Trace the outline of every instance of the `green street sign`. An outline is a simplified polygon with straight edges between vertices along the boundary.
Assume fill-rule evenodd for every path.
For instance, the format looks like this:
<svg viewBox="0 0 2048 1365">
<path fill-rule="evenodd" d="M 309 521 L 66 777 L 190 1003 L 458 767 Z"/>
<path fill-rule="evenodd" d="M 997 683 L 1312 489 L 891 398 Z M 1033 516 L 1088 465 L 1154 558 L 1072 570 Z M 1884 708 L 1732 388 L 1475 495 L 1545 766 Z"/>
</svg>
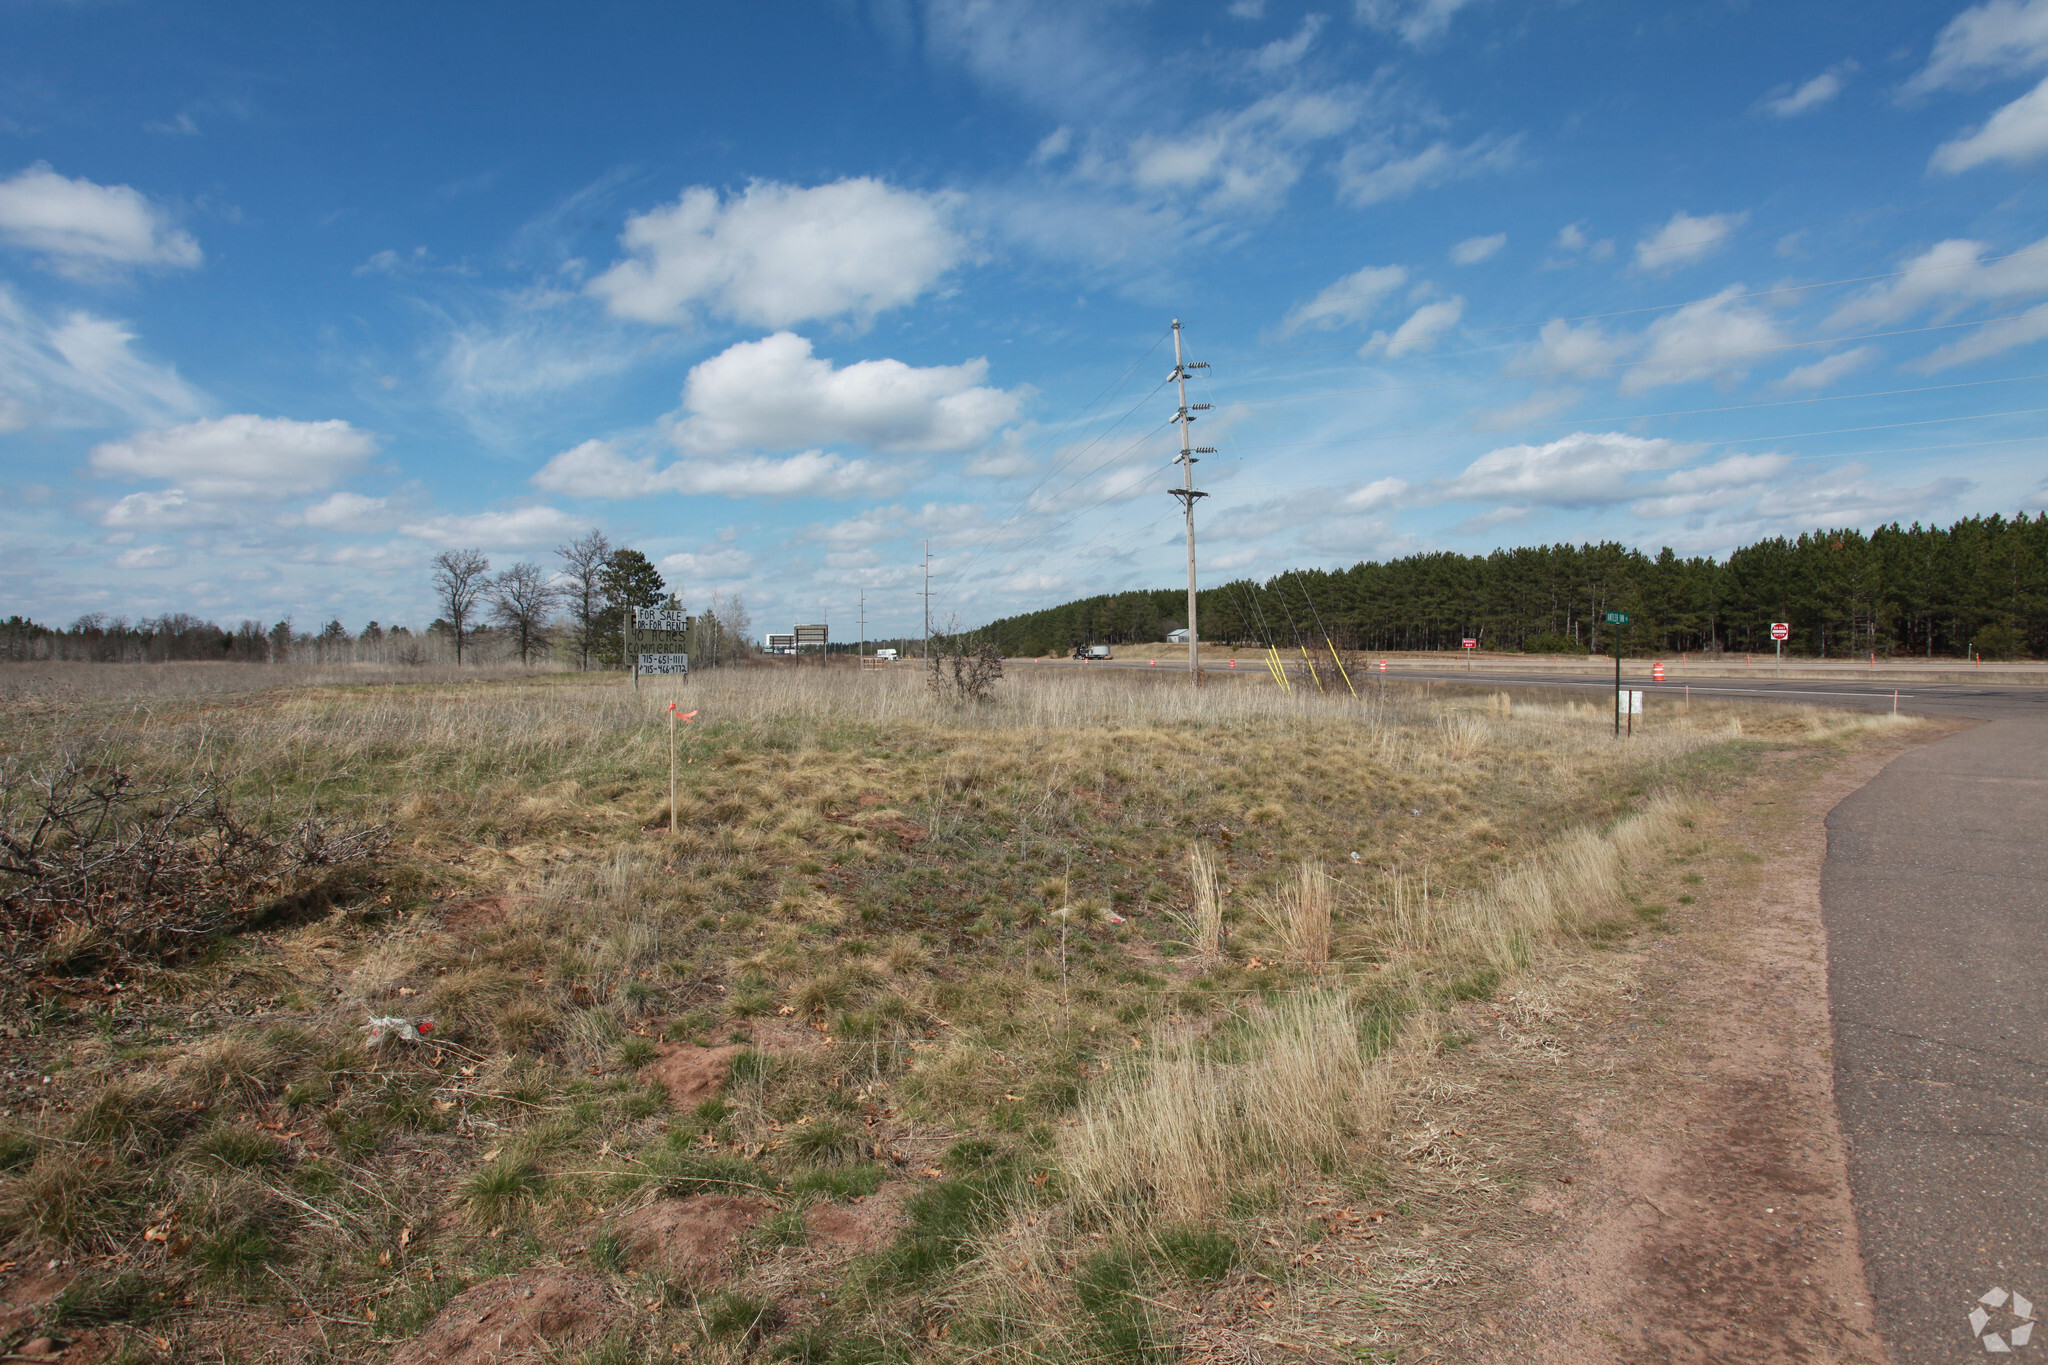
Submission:
<svg viewBox="0 0 2048 1365">
<path fill-rule="evenodd" d="M 1604 614 L 1606 623 L 1613 625 L 1626 625 L 1630 623 L 1630 618 L 1627 613 L 1610 611 Z"/>
</svg>

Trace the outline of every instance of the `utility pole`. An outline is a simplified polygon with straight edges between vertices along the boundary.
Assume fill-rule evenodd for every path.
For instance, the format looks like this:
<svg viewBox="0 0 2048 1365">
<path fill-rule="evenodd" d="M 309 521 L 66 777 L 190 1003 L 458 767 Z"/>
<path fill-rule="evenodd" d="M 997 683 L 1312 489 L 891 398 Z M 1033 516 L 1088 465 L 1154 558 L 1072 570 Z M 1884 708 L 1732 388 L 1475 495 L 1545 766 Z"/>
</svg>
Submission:
<svg viewBox="0 0 2048 1365">
<path fill-rule="evenodd" d="M 1190 444 L 1190 424 L 1194 421 L 1193 412 L 1208 409 L 1210 404 L 1188 405 L 1185 381 L 1191 371 L 1209 368 L 1207 362 L 1184 362 L 1182 348 L 1181 322 L 1177 317 L 1172 323 L 1176 365 L 1170 377 L 1177 385 L 1179 406 L 1172 420 L 1180 426 L 1181 449 L 1176 461 L 1183 465 L 1183 486 L 1168 491 L 1183 502 L 1186 525 L 1188 580 L 1187 619 L 1189 662 L 1192 685 L 1199 687 L 1200 678 L 1195 530 L 1193 511 L 1197 499 L 1208 495 L 1193 486 L 1192 467 L 1198 453 L 1214 453 L 1213 448 L 1192 448 Z"/>
<path fill-rule="evenodd" d="M 864 590 L 862 590 L 859 597 L 860 637 L 856 653 L 856 665 L 857 671 L 862 665 L 861 661 L 864 654 L 865 640 L 865 621 Z"/>
<path fill-rule="evenodd" d="M 924 632 L 923 659 L 929 662 L 931 637 L 930 596 L 930 562 L 929 539 L 924 542 L 924 588 L 922 594 L 924 605 Z"/>
</svg>

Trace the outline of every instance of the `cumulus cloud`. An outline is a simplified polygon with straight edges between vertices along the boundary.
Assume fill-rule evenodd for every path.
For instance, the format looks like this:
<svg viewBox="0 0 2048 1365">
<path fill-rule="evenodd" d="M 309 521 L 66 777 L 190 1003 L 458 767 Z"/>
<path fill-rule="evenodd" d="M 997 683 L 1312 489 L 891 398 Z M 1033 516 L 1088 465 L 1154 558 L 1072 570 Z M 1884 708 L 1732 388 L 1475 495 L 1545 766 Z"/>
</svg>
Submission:
<svg viewBox="0 0 2048 1365">
<path fill-rule="evenodd" d="M 401 534 L 444 547 L 482 546 L 488 549 L 513 550 L 558 544 L 589 529 L 583 521 L 560 510 L 545 505 L 520 509 L 440 516 L 400 526 Z"/>
<path fill-rule="evenodd" d="M 905 481 L 905 473 L 865 460 L 812 450 L 781 459 L 762 456 L 684 459 L 662 467 L 651 457 L 631 458 L 604 441 L 591 440 L 555 456 L 533 476 L 532 483 L 541 490 L 574 497 L 630 499 L 665 493 L 774 498 L 884 496 L 899 490 Z"/>
<path fill-rule="evenodd" d="M 755 566 L 755 555 L 737 547 L 727 546 L 696 552 L 678 552 L 662 557 L 657 563 L 657 567 L 667 581 L 673 586 L 693 581 L 727 580 L 744 575 Z"/>
<path fill-rule="evenodd" d="M 1565 373 L 1585 374 L 1610 368 L 1632 351 L 1636 343 L 1633 338 L 1610 336 L 1594 321 L 1575 326 L 1561 319 L 1553 319 L 1542 327 L 1535 342 L 1523 348 L 1509 366 L 1513 372 L 1534 375 Z"/>
<path fill-rule="evenodd" d="M 117 416 L 141 423 L 153 424 L 198 415 L 206 401 L 171 368 L 145 359 L 134 350 L 135 335 L 124 324 L 83 312 L 72 312 L 55 321 L 41 315 L 0 284 L 0 433 L 40 425 L 86 425 Z"/>
<path fill-rule="evenodd" d="M 1405 480 L 1387 476 L 1347 493 L 1342 500 L 1342 505 L 1346 510 L 1358 512 L 1376 510 L 1397 505 L 1405 499 L 1411 487 Z"/>
<path fill-rule="evenodd" d="M 1997 159 L 2019 166 L 2036 161 L 2048 152 L 2048 78 L 2032 90 L 1995 112 L 1980 128 L 1939 146 L 1930 163 L 1933 170 L 1957 174 Z"/>
<path fill-rule="evenodd" d="M 277 500 L 324 490 L 361 468 L 378 447 L 378 439 L 340 419 L 312 422 L 240 414 L 139 433 L 94 447 L 88 461 L 100 476 L 168 481 L 195 498 Z"/>
<path fill-rule="evenodd" d="M 1470 265 L 1484 262 L 1498 253 L 1506 243 L 1507 237 L 1504 232 L 1490 235 L 1472 237 L 1459 242 L 1451 248 L 1450 257 L 1455 264 Z"/>
<path fill-rule="evenodd" d="M 1441 336 L 1455 327 L 1462 317 L 1464 301 L 1461 296 L 1420 306 L 1391 334 L 1379 333 L 1362 349 L 1361 355 L 1380 351 L 1390 360 L 1430 349 Z"/>
<path fill-rule="evenodd" d="M 61 273 L 87 277 L 134 267 L 195 268 L 203 259 L 199 246 L 189 234 L 170 226 L 167 215 L 139 192 L 125 185 L 103 186 L 82 178 L 73 180 L 56 173 L 48 164 L 39 162 L 0 183 L 0 238 L 41 255 Z"/>
<path fill-rule="evenodd" d="M 1289 311 L 1281 326 L 1281 335 L 1289 335 L 1307 326 L 1327 330 L 1361 321 L 1370 315 L 1380 303 L 1407 284 L 1409 275 L 1405 268 L 1398 266 L 1367 266 L 1333 282 L 1308 302 Z"/>
<path fill-rule="evenodd" d="M 1641 438 L 1619 433 L 1594 433 L 1581 431 L 1542 445 L 1517 444 L 1483 454 L 1440 490 L 1446 498 L 1466 500 L 1503 500 L 1522 505 L 1592 507 L 1624 502 L 1644 491 L 1631 476 L 1681 463 L 1694 449 L 1666 440 Z"/>
<path fill-rule="evenodd" d="M 1265 97 L 1241 109 L 1206 116 L 1173 135 L 1145 134 L 1133 140 L 1120 170 L 1136 191 L 1196 200 L 1206 211 L 1272 210 L 1305 169 L 1308 147 L 1355 127 L 1364 112 L 1364 93 L 1350 86 L 1324 90 L 1293 89 Z"/>
<path fill-rule="evenodd" d="M 1680 210 L 1656 233 L 1640 241 L 1635 248 L 1635 265 L 1638 270 L 1651 273 L 1662 273 L 1698 262 L 1720 249 L 1731 234 L 1747 221 L 1747 212 L 1694 216 Z"/>
<path fill-rule="evenodd" d="M 2048 62 L 2048 0 L 1990 0 L 1963 11 L 1948 23 L 1936 40 L 1928 65 L 1907 82 L 1903 92 L 1912 96 L 1946 88 L 1965 88 L 1988 78 L 2034 70 Z"/>
<path fill-rule="evenodd" d="M 1585 232 L 1583 223 L 1573 223 L 1561 228 L 1554 244 L 1559 251 L 1575 255 L 1583 253 L 1587 258 L 1598 261 L 1611 258 L 1616 247 L 1611 239 L 1594 240 Z"/>
<path fill-rule="evenodd" d="M 1646 331 L 1647 350 L 1643 364 L 1631 370 L 1620 386 L 1623 393 L 1634 393 L 1661 386 L 1716 377 L 1732 379 L 1748 372 L 1768 351 L 1788 345 L 1788 339 L 1773 318 L 1756 308 L 1736 301 L 1743 287 L 1733 284 L 1714 296 L 1688 305 L 1659 319 Z"/>
<path fill-rule="evenodd" d="M 1498 138 L 1486 136 L 1460 147 L 1441 139 L 1417 152 L 1404 154 L 1383 143 L 1361 144 L 1348 149 L 1335 168 L 1340 199 L 1360 207 L 1406 196 L 1434 185 L 1509 168 L 1517 161 L 1520 137 Z"/>
<path fill-rule="evenodd" d="M 2006 305 L 2048 296 L 2048 236 L 1997 259 L 1985 260 L 1990 245 L 1969 239 L 1944 240 L 1901 263 L 1899 278 L 1871 286 L 1855 295 L 1836 309 L 1824 326 L 1837 331 L 1897 322 L 1929 308 L 1944 317 L 1971 305 L 1992 304 Z"/>
<path fill-rule="evenodd" d="M 967 242 L 952 226 L 954 197 L 902 189 L 862 176 L 806 189 L 770 181 L 755 181 L 739 194 L 723 199 L 715 189 L 693 186 L 671 205 L 630 217 L 620 241 L 630 255 L 589 282 L 588 288 L 616 316 L 652 323 L 682 326 L 701 313 L 779 329 L 810 319 L 850 316 L 860 321 L 917 299 L 967 256 Z"/>
<path fill-rule="evenodd" d="M 977 359 L 953 366 L 913 367 L 893 359 L 863 361 L 835 369 L 830 361 L 815 356 L 809 339 L 780 331 L 759 341 L 739 343 L 693 368 L 682 392 L 688 415 L 676 423 L 672 435 L 681 449 L 703 453 L 751 449 L 785 450 L 814 445 L 852 443 L 890 452 L 964 451 L 978 447 L 1019 414 L 1022 394 L 986 386 L 987 360 Z"/>
<path fill-rule="evenodd" d="M 1397 34 L 1411 44 L 1422 46 L 1445 31 L 1457 13 L 1475 0 L 1357 0 L 1356 13 L 1360 22 Z"/>
<path fill-rule="evenodd" d="M 2032 343 L 2048 335 L 2048 314 L 2010 318 L 1988 324 L 1956 341 L 1941 346 L 1907 367 L 1925 373 L 1931 373 L 1990 357 L 2017 346 Z"/>
<path fill-rule="evenodd" d="M 325 530 L 353 532 L 368 532 L 386 529 L 393 518 L 388 498 L 371 497 L 347 491 L 338 491 L 305 509 L 301 518 L 307 526 Z"/>
<path fill-rule="evenodd" d="M 1828 356 L 1808 364 L 1796 367 L 1775 383 L 1774 387 L 1782 391 L 1793 392 L 1820 389 L 1830 386 L 1849 374 L 1864 367 L 1881 354 L 1876 347 L 1864 346 Z"/>
<path fill-rule="evenodd" d="M 1758 107 L 1764 112 L 1779 119 L 1793 117 L 1830 102 L 1840 94 L 1849 75 L 1858 69 L 1855 62 L 1847 61 L 1829 69 L 1790 89 L 1762 101 Z"/>
</svg>

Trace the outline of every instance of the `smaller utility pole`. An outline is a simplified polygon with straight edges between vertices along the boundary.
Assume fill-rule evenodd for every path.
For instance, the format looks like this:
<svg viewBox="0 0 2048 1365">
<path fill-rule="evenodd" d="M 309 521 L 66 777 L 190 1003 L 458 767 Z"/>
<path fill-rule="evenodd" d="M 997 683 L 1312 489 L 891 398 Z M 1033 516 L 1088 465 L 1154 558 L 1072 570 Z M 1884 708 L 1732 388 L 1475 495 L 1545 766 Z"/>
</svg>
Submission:
<svg viewBox="0 0 2048 1365">
<path fill-rule="evenodd" d="M 930 561 L 929 540 L 924 541 L 924 587 L 921 595 L 924 603 L 924 633 L 923 658 L 928 662 L 930 655 L 931 633 L 930 598 Z"/>
<path fill-rule="evenodd" d="M 862 590 L 859 597 L 860 637 L 856 653 L 856 665 L 857 669 L 862 666 L 861 661 L 864 655 L 865 641 L 865 623 L 864 590 Z"/>
</svg>

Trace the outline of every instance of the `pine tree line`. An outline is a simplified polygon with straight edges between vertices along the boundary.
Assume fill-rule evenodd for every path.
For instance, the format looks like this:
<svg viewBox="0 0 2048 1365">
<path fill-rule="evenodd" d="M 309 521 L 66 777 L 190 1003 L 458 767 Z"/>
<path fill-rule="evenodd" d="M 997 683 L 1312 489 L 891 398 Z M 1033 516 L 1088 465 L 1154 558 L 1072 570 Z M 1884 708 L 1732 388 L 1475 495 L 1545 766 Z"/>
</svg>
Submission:
<svg viewBox="0 0 2048 1365">
<path fill-rule="evenodd" d="M 1477 638 L 1485 649 L 1550 653 L 1610 651 L 1617 642 L 1606 612 L 1630 615 L 1618 641 L 1626 653 L 1770 652 L 1769 624 L 1783 620 L 1793 627 L 1789 651 L 1814 656 L 1961 656 L 1972 650 L 1988 658 L 2048 657 L 2048 514 L 1965 518 L 1946 528 L 1888 525 L 1868 534 L 1848 528 L 1761 540 L 1722 559 L 1679 557 L 1666 547 L 1654 556 L 1617 543 L 1518 547 L 1476 556 L 1441 551 L 1336 570 L 1288 570 L 1261 583 L 1242 579 L 1200 592 L 1198 602 L 1203 639 L 1238 646 L 1329 638 L 1340 648 L 1372 650 L 1457 649 L 1464 638 Z M 1110 593 L 992 622 L 982 630 L 1010 655 L 1064 654 L 1079 644 L 1156 642 L 1186 623 L 1184 589 Z"/>
</svg>

